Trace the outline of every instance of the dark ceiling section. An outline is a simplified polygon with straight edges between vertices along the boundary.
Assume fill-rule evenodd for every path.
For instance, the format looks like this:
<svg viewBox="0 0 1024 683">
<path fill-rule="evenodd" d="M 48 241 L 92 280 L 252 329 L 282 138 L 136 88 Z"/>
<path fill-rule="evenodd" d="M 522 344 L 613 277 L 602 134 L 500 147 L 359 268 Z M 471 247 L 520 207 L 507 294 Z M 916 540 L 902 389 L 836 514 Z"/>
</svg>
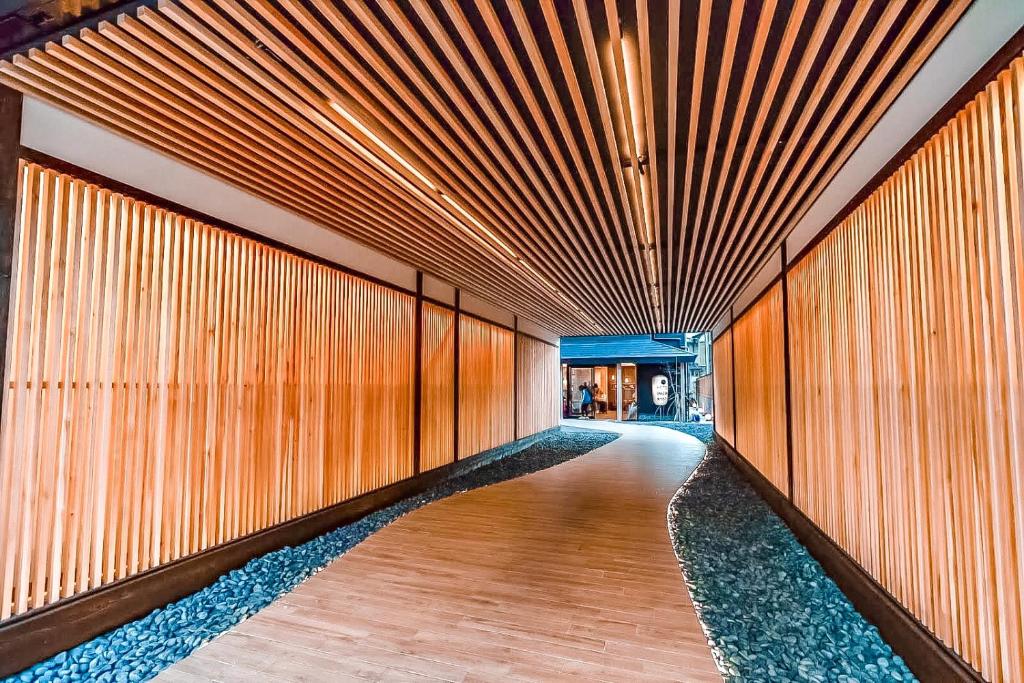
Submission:
<svg viewBox="0 0 1024 683">
<path fill-rule="evenodd" d="M 126 0 L 1 0 L 0 5 L 0 54 L 4 54 L 36 42 L 44 38 L 114 9 L 118 9 L 129 4 Z"/>
<path fill-rule="evenodd" d="M 410 0 L 155 0 L 125 5 L 128 15 L 102 22 L 112 3 L 34 2 L 62 7 L 47 30 L 92 16 L 92 26 L 0 63 L 0 81 L 79 113 L 564 334 L 623 333 L 707 329 L 727 309 L 969 5 L 969 0 L 692 0 Z"/>
</svg>

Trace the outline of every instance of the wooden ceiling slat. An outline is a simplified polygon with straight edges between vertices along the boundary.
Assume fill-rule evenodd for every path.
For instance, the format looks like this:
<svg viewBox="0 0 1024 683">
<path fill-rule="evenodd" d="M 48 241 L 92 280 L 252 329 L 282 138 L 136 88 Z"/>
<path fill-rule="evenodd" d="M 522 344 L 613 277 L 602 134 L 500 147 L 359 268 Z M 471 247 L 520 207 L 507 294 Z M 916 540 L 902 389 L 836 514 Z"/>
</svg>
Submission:
<svg viewBox="0 0 1024 683">
<path fill-rule="evenodd" d="M 966 4 L 950 9 L 939 24 L 931 29 L 902 69 L 898 69 L 899 56 L 906 53 L 914 37 L 925 28 L 924 22 L 936 6 L 936 2 L 924 2 L 915 8 L 908 20 L 900 26 L 898 35 L 885 52 L 868 85 L 859 89 L 852 106 L 841 106 L 854 93 L 855 73 L 866 73 L 863 51 L 858 56 L 859 66 L 847 72 L 836 95 L 830 103 L 823 118 L 826 124 L 817 123 L 795 164 L 803 170 L 799 177 L 791 175 L 783 181 L 777 177 L 769 181 L 776 189 L 772 194 L 772 203 L 760 221 L 756 218 L 751 222 L 745 248 L 737 257 L 727 259 L 727 266 L 738 263 L 749 263 L 756 250 L 774 249 L 787 229 L 792 227 L 802 214 L 798 206 L 808 207 L 811 200 L 825 187 L 822 178 L 831 178 L 874 125 L 951 26 Z M 735 276 L 722 282 L 723 288 L 736 288 L 744 275 L 749 275 L 750 268 L 738 269 Z M 893 72 L 897 75 L 869 110 L 869 103 L 878 94 L 882 76 Z M 878 47 L 880 41 L 868 40 L 869 47 Z M 847 155 L 838 154 L 843 140 Z M 822 170 L 827 162 L 831 170 L 823 175 Z M 824 142 L 824 149 L 814 152 Z"/>
<path fill-rule="evenodd" d="M 793 227 L 827 183 L 884 113 L 892 101 L 946 34 L 959 15 L 954 10 L 944 14 L 935 28 L 930 31 L 912 56 L 898 72 L 896 77 L 867 114 L 863 113 L 867 108 L 871 90 L 862 90 L 852 106 L 846 108 L 843 120 L 837 127 L 838 131 L 852 130 L 854 121 L 858 124 L 852 138 L 844 147 L 846 154 L 840 153 L 838 141 L 842 138 L 842 134 L 835 135 L 824 152 L 815 157 L 814 165 L 806 172 L 805 180 L 797 190 L 791 193 L 785 206 L 776 212 L 780 217 L 773 222 L 771 231 L 757 233 L 763 236 L 762 243 L 774 243 L 780 239 L 780 235 Z M 905 45 L 916 31 L 922 28 L 926 14 L 918 11 L 901 30 L 901 34 L 895 43 Z M 896 54 L 891 50 L 882 58 L 881 69 L 887 72 L 896 68 Z M 738 262 L 751 258 L 757 245 L 751 242 L 745 252 L 739 256 Z M 819 126 L 816 130 L 816 137 L 820 140 L 824 130 Z M 959 8 L 961 13 L 967 7 L 963 3 Z M 782 189 L 781 197 L 786 196 L 786 188 Z M 827 161 L 828 170 L 822 168 Z M 930 3 L 933 9 L 936 3 Z"/>
<path fill-rule="evenodd" d="M 697 135 L 705 77 L 705 69 L 711 18 L 712 0 L 701 0 L 699 4 L 696 39 L 694 45 L 694 60 L 693 75 L 689 94 L 690 104 L 688 111 L 686 158 L 683 177 L 681 222 L 684 236 L 677 251 L 676 279 L 674 283 L 675 292 L 685 292 L 685 281 L 694 271 L 696 236 L 695 229 L 689 219 L 693 188 L 693 176 L 698 143 Z M 685 313 L 685 308 L 679 308 L 673 312 L 673 320 Z M 681 300 L 677 296 L 675 303 L 677 307 L 681 307 Z M 684 269 L 684 258 L 687 265 Z"/>
<path fill-rule="evenodd" d="M 651 101 L 651 86 L 646 84 L 650 76 L 649 61 L 632 59 L 627 62 L 626 52 L 650 47 L 646 39 L 647 24 L 640 19 L 646 17 L 646 2 L 642 0 L 637 4 L 638 18 L 636 36 L 628 37 L 620 29 L 620 18 L 614 0 L 605 0 L 606 21 L 610 36 L 609 42 L 612 66 L 610 81 L 611 100 L 618 115 L 618 128 L 625 139 L 629 165 L 624 177 L 632 212 L 641 271 L 645 276 L 654 326 L 659 329 L 663 326 L 664 312 L 660 289 L 660 260 L 658 232 L 653 222 L 656 202 L 657 174 L 656 155 L 647 153 L 654 148 L 648 146 L 647 135 L 649 121 L 647 103 Z M 644 121 L 643 131 L 637 131 L 636 121 Z M 640 102 L 634 102 L 633 97 L 636 90 Z M 584 42 L 589 46 L 592 41 L 588 39 Z M 609 122 L 610 130 L 616 126 Z M 644 63 L 649 66 L 645 72 Z"/>
<path fill-rule="evenodd" d="M 394 41 L 389 41 L 387 35 L 382 26 L 369 12 L 366 8 L 361 8 L 362 19 L 374 27 L 372 32 L 377 39 L 383 41 L 386 47 L 390 48 L 390 56 L 400 63 L 411 65 L 407 59 L 403 59 L 400 49 Z M 534 249 L 531 255 L 535 262 L 543 264 L 550 249 L 550 244 L 547 249 Z M 528 194 L 528 186 L 523 184 L 519 176 L 512 174 L 507 177 L 510 183 L 518 182 L 521 190 Z M 486 140 L 490 135 L 486 126 L 477 121 L 476 129 L 477 133 L 483 131 Z M 418 56 L 430 59 L 428 49 L 421 43 Z M 519 205 L 533 208 L 537 207 L 537 201 L 521 200 Z M 417 79 L 421 89 L 431 90 L 422 79 Z M 566 273 L 553 273 L 554 277 L 566 281 Z M 507 167 L 512 164 L 508 159 L 499 159 L 499 163 Z M 490 149 L 497 149 L 497 141 L 490 137 Z M 471 107 L 465 102 L 461 102 L 463 111 L 471 111 Z M 541 221 L 549 224 L 554 221 L 550 216 L 546 216 Z M 484 157 L 481 150 L 477 148 L 475 158 Z M 473 139 L 470 135 L 465 135 L 460 139 L 464 141 Z M 454 84 L 449 81 L 450 91 L 455 92 Z M 414 75 L 415 71 L 406 71 L 407 75 Z M 433 93 L 435 101 L 440 101 L 437 95 Z M 396 13 L 398 8 L 391 8 Z M 392 17 L 397 18 L 399 14 Z"/>
<path fill-rule="evenodd" d="M 574 229 L 569 236 L 569 243 L 564 245 L 564 252 L 575 252 L 581 260 L 581 265 L 595 281 L 601 272 L 594 267 L 603 259 L 607 267 L 611 266 L 606 250 L 596 248 L 597 232 L 573 176 L 561 154 L 551 154 L 558 169 L 558 178 L 549 168 L 545 151 L 529 136 L 520 136 L 533 156 L 542 164 L 546 177 L 558 196 L 560 203 L 570 217 L 568 225 Z M 542 140 L 547 150 L 557 150 L 558 146 L 539 104 L 490 3 L 483 0 L 479 0 L 476 4 L 495 44 L 504 59 L 504 64 L 512 76 L 530 112 L 533 123 L 541 133 Z M 480 42 L 474 38 L 471 26 L 457 3 L 447 2 L 445 6 L 451 19 L 461 33 L 463 39 L 469 43 L 477 65 L 484 74 L 493 92 L 497 93 L 501 104 L 513 119 L 513 123 L 520 132 L 527 129 L 526 122 L 517 111 L 510 94 L 503 85 L 495 67 L 490 65 Z M 628 300 L 620 282 L 616 279 L 609 283 L 613 290 L 614 301 L 621 315 L 629 315 Z M 561 190 L 564 185 L 573 197 L 571 203 Z M 580 245 L 586 250 L 585 254 L 579 251 Z M 555 233 L 561 237 L 561 230 Z"/>
<path fill-rule="evenodd" d="M 617 166 L 620 158 L 619 145 L 614 136 L 615 127 L 609 107 L 610 95 L 607 90 L 589 15 L 585 0 L 574 0 L 573 5 L 591 84 L 597 95 L 598 114 L 602 125 L 606 150 L 615 167 L 611 169 L 612 181 L 611 187 L 615 188 L 624 219 L 626 239 L 620 234 L 621 244 L 629 244 L 625 261 L 620 259 L 619 277 L 628 278 L 628 282 L 640 293 L 648 294 L 648 283 L 635 222 L 635 205 L 632 194 L 627 191 L 624 175 Z M 651 309 L 648 305 L 644 311 L 644 322 L 651 330 L 656 328 Z M 635 172 L 637 164 L 634 158 L 630 166 L 631 172 Z M 613 37 L 612 50 L 620 49 Z"/>
<path fill-rule="evenodd" d="M 729 198 L 721 224 L 723 228 L 715 232 L 715 243 L 710 253 L 718 253 L 727 230 L 723 227 L 731 225 L 730 219 L 739 197 L 746 195 L 742 186 L 738 185 L 746 176 L 751 163 L 757 159 L 758 141 L 760 137 L 784 74 L 809 6 L 809 2 L 801 1 L 793 4 L 778 50 L 774 54 L 772 68 L 760 97 L 757 110 L 753 118 L 753 126 L 747 133 L 747 147 L 742 155 L 735 177 L 736 181 L 729 189 Z M 828 26 L 839 4 L 833 2 L 826 6 L 826 10 L 818 14 L 816 26 L 812 34 L 811 43 L 817 42 L 814 38 Z M 718 217 L 718 197 L 711 212 L 712 217 Z M 724 190 L 726 184 L 724 179 L 719 180 L 719 191 Z M 680 300 L 687 300 L 691 293 L 687 289 Z M 677 318 L 676 325 L 681 326 L 683 321 Z M 742 122 L 741 118 L 737 117 L 736 122 Z M 805 64 L 809 67 L 809 61 Z"/>
<path fill-rule="evenodd" d="M 666 6 L 666 16 L 668 33 L 667 50 L 667 71 L 665 92 L 666 110 L 666 120 L 665 137 L 667 146 L 666 155 L 666 208 L 663 219 L 665 223 L 666 243 L 664 247 L 669 257 L 664 259 L 666 271 L 663 282 L 664 287 L 673 286 L 678 291 L 679 278 L 676 260 L 670 257 L 682 243 L 676 237 L 679 223 L 676 219 L 675 203 L 676 199 L 676 167 L 678 127 L 680 67 L 682 42 L 681 35 L 681 7 L 680 0 L 669 0 Z M 668 329 L 677 329 L 678 309 L 666 307 L 668 318 Z"/>
<path fill-rule="evenodd" d="M 593 214 L 593 219 L 600 227 L 600 234 L 593 246 L 609 273 L 613 266 L 612 255 L 607 248 L 600 248 L 612 242 L 611 230 L 605 216 L 604 207 L 600 204 L 591 176 L 587 171 L 582 152 L 572 131 L 547 65 L 544 61 L 536 37 L 530 27 L 524 8 L 519 0 L 510 0 L 508 7 L 520 38 L 525 46 L 530 63 L 539 80 L 547 105 L 554 115 L 564 144 L 568 149 L 571 157 L 571 169 L 567 168 L 566 174 L 572 177 L 574 169 L 586 192 L 586 198 L 576 198 L 585 207 L 586 215 Z M 626 302 L 623 314 L 624 322 L 639 328 L 639 310 L 637 300 L 626 293 L 624 282 L 618 278 L 609 278 L 610 284 Z M 498 34 L 502 28 L 491 19 L 488 24 L 496 41 L 500 41 Z M 537 123 L 544 130 L 549 130 L 547 123 L 541 119 Z M 588 218 L 588 225 L 592 233 L 598 233 Z M 478 0 L 478 5 L 490 5 L 484 0 Z M 523 81 L 526 85 L 526 77 L 522 74 Z M 563 159 L 562 164 L 567 165 L 568 161 Z M 561 159 L 561 155 L 556 155 L 556 160 Z M 507 46 L 507 40 L 501 44 Z M 553 148 L 553 142 L 548 147 Z"/>
<path fill-rule="evenodd" d="M 510 145 L 519 167 L 528 169 L 526 175 L 533 188 L 541 190 L 541 198 L 554 222 L 565 228 L 551 231 L 539 230 L 535 234 L 546 243 L 547 249 L 556 253 L 575 254 L 582 268 L 594 279 L 598 274 L 592 266 L 597 256 L 579 224 L 576 207 L 571 205 L 561 188 L 566 178 L 556 178 L 537 142 L 529 135 L 516 135 L 516 131 L 526 131 L 527 126 L 490 63 L 462 11 L 454 3 L 444 3 L 449 17 L 460 32 L 461 39 L 468 44 L 471 55 L 486 79 L 491 91 L 497 95 L 503 112 L 512 119 L 512 128 L 506 126 L 498 109 L 487 96 L 452 41 L 448 39 L 437 18 L 424 3 L 414 2 L 413 6 L 430 31 L 435 40 L 440 43 L 449 60 L 459 64 L 459 73 L 463 81 L 470 89 L 478 103 L 484 103 L 485 114 L 500 136 L 507 140 L 520 141 L 528 155 L 514 142 Z M 539 166 L 544 183 L 533 167 L 531 160 Z M 557 272 L 558 277 L 569 278 L 569 272 Z"/>
<path fill-rule="evenodd" d="M 697 210 L 697 233 L 703 236 L 700 242 L 697 263 L 704 264 L 708 262 L 708 255 L 716 253 L 726 230 L 714 228 L 714 218 L 717 214 L 731 168 L 753 94 L 755 78 L 761 65 L 768 39 L 768 33 L 775 15 L 777 4 L 774 0 L 766 0 L 761 7 L 744 74 L 729 133 L 726 138 L 726 147 L 716 180 L 710 177 L 712 154 L 705 156 L 705 173 L 702 183 L 702 191 Z M 706 192 L 713 182 L 715 190 L 708 216 L 709 225 L 705 225 L 704 201 Z M 755 147 L 749 143 L 757 138 L 749 134 L 747 147 L 742 153 L 746 159 L 755 152 Z M 680 299 L 684 301 L 691 295 L 691 288 L 698 277 L 691 277 Z M 802 17 L 807 3 L 796 3 L 791 15 Z M 731 17 L 730 28 L 738 32 L 740 17 Z M 783 46 L 779 53 L 788 56 L 788 50 Z M 727 52 L 731 37 L 727 34 Z M 735 44 L 736 36 L 732 35 L 732 43 Z M 712 144 L 717 144 L 717 133 Z"/>
<path fill-rule="evenodd" d="M 542 3 L 542 11 L 550 40 L 568 88 L 568 94 L 572 102 L 574 115 L 581 128 L 586 143 L 591 165 L 596 170 L 595 174 L 602 193 L 603 202 L 611 219 L 614 230 L 611 243 L 618 247 L 613 251 L 618 275 L 627 289 L 632 286 L 636 292 L 635 272 L 630 278 L 623 277 L 624 267 L 620 254 L 627 242 L 625 238 L 621 215 L 613 196 L 607 173 L 602 170 L 606 167 L 602 161 L 597 139 L 572 60 L 569 47 L 554 5 L 549 3 Z M 606 330 L 623 331 L 622 327 L 606 321 Z M 641 322 L 641 326 L 634 329 L 644 329 L 645 322 Z"/>
<path fill-rule="evenodd" d="M 765 146 L 765 150 L 771 152 L 781 145 L 783 155 L 795 148 L 791 143 L 794 139 L 799 140 L 799 134 L 790 134 L 787 141 L 781 140 L 783 132 L 796 109 L 798 99 L 805 88 L 811 88 L 812 92 L 801 113 L 801 120 L 808 118 L 814 110 L 814 105 L 825 89 L 816 87 L 807 80 L 814 62 L 824 47 L 827 36 L 840 3 L 831 3 L 832 13 L 828 21 L 820 21 L 816 24 L 815 32 L 807 43 L 792 85 L 786 92 L 781 107 Z M 752 181 L 744 187 L 744 200 L 735 219 L 727 219 L 726 225 L 730 228 L 725 250 L 729 251 L 735 243 L 736 239 L 744 234 L 742 227 L 747 224 L 747 213 L 754 199 L 761 196 L 762 181 L 770 166 L 775 169 L 774 177 L 785 168 L 771 153 L 762 153 Z M 830 51 L 819 82 L 827 82 L 851 44 L 855 35 L 871 8 L 871 3 L 864 2 L 855 4 L 852 13 L 836 43 L 839 49 Z M 687 291 L 687 297 L 684 303 L 688 309 L 693 305 L 692 298 L 701 294 L 708 278 L 703 274 L 711 270 L 702 263 L 697 270 L 696 280 Z"/>
<path fill-rule="evenodd" d="M 325 106 L 325 102 L 305 86 L 285 68 L 264 52 L 257 50 L 255 57 L 258 65 L 270 72 L 261 79 L 264 85 L 272 90 L 274 94 L 289 101 L 295 110 L 315 110 Z M 194 2 L 188 1 L 181 3 L 210 26 L 219 31 L 224 38 L 238 50 L 244 49 L 247 41 L 238 30 L 220 16 L 212 6 L 198 0 Z M 260 34 L 262 38 L 275 41 L 275 46 L 282 54 L 291 56 L 290 50 L 261 27 L 258 21 L 239 6 L 233 4 L 229 7 L 233 18 L 243 23 Z M 170 5 L 166 8 L 171 17 L 195 27 L 194 21 Z M 277 84 L 270 80 L 270 73 L 276 78 Z M 297 63 L 298 57 L 292 57 L 292 61 Z M 511 277 L 517 277 L 515 273 L 510 273 Z M 496 252 L 491 255 L 501 257 Z"/>
<path fill-rule="evenodd" d="M 755 7 L 739 0 L 651 3 L 647 0 L 579 0 L 528 7 L 520 0 L 334 2 L 330 0 L 166 0 L 0 64 L 0 81 L 71 110 L 489 300 L 563 333 L 632 333 L 707 327 L 727 308 L 850 155 L 969 4 L 968 0 L 767 2 Z"/>
<path fill-rule="evenodd" d="M 269 18 L 277 30 L 285 33 L 289 27 L 282 16 L 277 14 L 261 0 L 251 3 L 264 19 Z M 549 259 L 552 245 L 549 240 L 548 249 L 532 250 L 519 250 L 529 252 L 530 257 L 543 264 L 561 277 L 565 277 L 565 272 L 558 272 L 559 262 Z M 322 43 L 328 41 L 333 42 L 311 16 L 293 3 L 286 4 L 303 18 L 303 26 L 322 36 Z M 319 53 L 306 37 L 296 32 L 290 32 L 292 43 L 302 48 L 302 54 L 307 55 Z M 337 83 L 347 82 L 345 76 L 333 67 L 325 57 L 321 56 L 317 61 L 319 67 L 323 70 Z M 435 176 L 444 178 L 446 187 L 455 184 L 447 174 L 435 172 Z M 473 185 L 473 181 L 463 173 L 457 179 L 458 183 Z M 380 111 L 367 102 L 362 102 L 367 110 Z M 491 215 L 502 216 L 494 210 L 493 205 L 487 204 Z M 504 233 L 506 241 L 516 245 L 515 239 L 508 239 L 508 234 Z M 402 140 L 407 150 L 411 146 L 410 141 Z M 341 54 L 340 45 L 334 44 L 337 49 L 333 54 Z M 340 97 L 341 93 L 334 91 L 335 96 Z M 568 248 L 564 241 L 562 247 Z M 493 195 L 493 185 L 491 191 Z"/>
</svg>

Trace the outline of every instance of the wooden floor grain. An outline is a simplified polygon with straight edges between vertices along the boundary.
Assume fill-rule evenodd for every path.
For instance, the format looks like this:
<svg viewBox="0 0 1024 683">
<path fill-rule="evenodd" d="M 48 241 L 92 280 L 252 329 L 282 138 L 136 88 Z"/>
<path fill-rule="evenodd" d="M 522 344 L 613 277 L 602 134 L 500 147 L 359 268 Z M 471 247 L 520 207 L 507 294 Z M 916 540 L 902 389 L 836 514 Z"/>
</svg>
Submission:
<svg viewBox="0 0 1024 683">
<path fill-rule="evenodd" d="M 457 495 L 422 508 L 382 530 L 297 589 L 163 673 L 160 681 L 345 681 L 502 681 L 506 680 L 699 681 L 720 680 L 687 593 L 668 538 L 665 515 L 669 500 L 697 463 L 704 447 L 680 433 L 655 427 L 603 423 L 592 427 L 622 431 L 622 438 L 575 460 L 522 478 Z"/>
</svg>

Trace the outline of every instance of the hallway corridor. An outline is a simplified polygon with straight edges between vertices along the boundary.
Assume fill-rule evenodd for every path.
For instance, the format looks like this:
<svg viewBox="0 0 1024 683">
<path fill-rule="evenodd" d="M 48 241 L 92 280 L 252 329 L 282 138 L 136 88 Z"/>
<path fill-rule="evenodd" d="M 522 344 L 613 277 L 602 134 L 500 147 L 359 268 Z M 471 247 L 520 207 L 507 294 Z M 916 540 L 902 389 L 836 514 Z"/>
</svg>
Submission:
<svg viewBox="0 0 1024 683">
<path fill-rule="evenodd" d="M 685 588 L 665 527 L 668 501 L 700 460 L 704 446 L 689 436 L 663 429 L 606 423 L 600 428 L 621 432 L 621 438 L 575 460 L 521 478 L 447 498 L 416 511 L 385 528 L 289 594 L 163 673 L 161 681 L 336 680 L 433 680 L 464 681 L 581 679 L 586 680 L 720 680 Z"/>
</svg>

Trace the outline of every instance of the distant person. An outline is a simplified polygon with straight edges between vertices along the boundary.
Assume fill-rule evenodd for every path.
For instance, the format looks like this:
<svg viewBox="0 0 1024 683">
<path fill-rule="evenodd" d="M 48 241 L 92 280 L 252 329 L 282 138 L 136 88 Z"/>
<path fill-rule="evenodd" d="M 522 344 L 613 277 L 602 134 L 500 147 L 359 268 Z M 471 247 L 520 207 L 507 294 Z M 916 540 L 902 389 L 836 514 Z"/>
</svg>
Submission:
<svg viewBox="0 0 1024 683">
<path fill-rule="evenodd" d="M 581 417 L 585 418 L 589 417 L 593 403 L 593 396 L 589 387 L 587 384 L 582 384 L 579 389 L 581 396 Z"/>
<path fill-rule="evenodd" d="M 593 386 L 594 394 L 594 400 L 596 407 L 596 412 L 600 413 L 607 411 L 607 398 L 603 388 L 602 390 L 596 382 Z"/>
</svg>

